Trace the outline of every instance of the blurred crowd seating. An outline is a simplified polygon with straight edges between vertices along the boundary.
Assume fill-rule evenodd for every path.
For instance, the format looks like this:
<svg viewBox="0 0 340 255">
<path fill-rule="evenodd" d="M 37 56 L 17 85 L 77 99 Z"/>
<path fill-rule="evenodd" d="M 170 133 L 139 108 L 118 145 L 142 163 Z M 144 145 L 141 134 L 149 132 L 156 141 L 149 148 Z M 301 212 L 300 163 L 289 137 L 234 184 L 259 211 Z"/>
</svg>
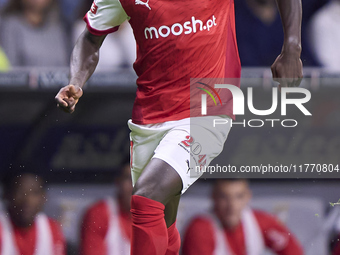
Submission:
<svg viewBox="0 0 340 255">
<path fill-rule="evenodd" d="M 313 181 L 303 182 L 295 180 L 280 183 L 279 181 L 269 182 L 251 180 L 251 188 L 254 196 L 251 203 L 252 208 L 263 210 L 275 216 L 287 226 L 294 234 L 302 244 L 306 255 L 328 255 L 332 244 L 337 243 L 334 237 L 334 231 L 339 231 L 338 226 L 340 222 L 340 211 L 338 206 L 331 207 L 328 201 L 337 198 L 335 194 L 338 189 L 335 182 L 331 182 L 321 181 L 311 184 Z M 49 185 L 47 195 L 48 199 L 44 211 L 48 216 L 59 221 L 62 226 L 63 232 L 68 244 L 68 255 L 73 255 L 78 254 L 77 252 L 80 241 L 80 229 L 84 215 L 87 209 L 97 201 L 117 192 L 116 187 L 112 185 L 98 185 L 80 184 L 76 185 L 64 184 Z M 211 183 L 206 181 L 200 181 L 189 190 L 183 197 L 180 203 L 177 224 L 179 230 L 182 236 L 183 236 L 187 226 L 196 215 L 208 212 L 212 207 L 212 202 L 210 198 Z M 3 210 L 0 198 L 0 211 Z M 269 250 L 265 255 L 273 254 Z M 270 194 L 265 190 L 271 190 Z M 329 196 L 330 191 L 334 194 Z"/>
<path fill-rule="evenodd" d="M 82 19 L 91 6 L 92 0 L 83 1 L 55 0 L 34 1 L 26 0 L 0 0 L 0 45 L 4 51 L 0 51 L 0 70 L 5 71 L 11 68 L 24 67 L 59 67 L 68 65 L 69 56 L 76 39 L 86 26 Z M 275 0 L 235 0 L 236 23 L 238 43 L 242 66 L 270 66 L 281 49 L 282 45 L 283 34 L 279 14 L 275 5 Z M 334 70 L 340 70 L 338 45 L 340 37 L 338 31 L 340 13 L 340 0 L 303 0 L 302 44 L 303 49 L 301 58 L 305 66 L 315 66 L 328 67 Z M 136 49 L 131 27 L 125 22 L 117 32 L 108 36 L 103 45 L 101 51 L 102 58 L 99 63 L 98 70 L 115 70 L 126 67 L 131 68 L 136 55 Z"/>
</svg>

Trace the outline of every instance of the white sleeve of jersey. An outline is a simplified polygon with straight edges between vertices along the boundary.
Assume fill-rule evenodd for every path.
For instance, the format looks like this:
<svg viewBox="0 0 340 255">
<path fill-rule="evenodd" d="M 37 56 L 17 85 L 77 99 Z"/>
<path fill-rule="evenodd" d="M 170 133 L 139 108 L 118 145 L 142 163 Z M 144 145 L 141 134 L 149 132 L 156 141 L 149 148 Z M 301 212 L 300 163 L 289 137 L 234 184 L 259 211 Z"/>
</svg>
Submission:
<svg viewBox="0 0 340 255">
<path fill-rule="evenodd" d="M 119 25 L 121 25 L 125 20 L 129 18 L 122 6 L 119 0 L 94 0 L 90 10 L 87 13 L 84 19 L 87 23 L 89 30 L 93 33 L 97 35 L 102 35 L 113 32 L 117 30 Z"/>
</svg>

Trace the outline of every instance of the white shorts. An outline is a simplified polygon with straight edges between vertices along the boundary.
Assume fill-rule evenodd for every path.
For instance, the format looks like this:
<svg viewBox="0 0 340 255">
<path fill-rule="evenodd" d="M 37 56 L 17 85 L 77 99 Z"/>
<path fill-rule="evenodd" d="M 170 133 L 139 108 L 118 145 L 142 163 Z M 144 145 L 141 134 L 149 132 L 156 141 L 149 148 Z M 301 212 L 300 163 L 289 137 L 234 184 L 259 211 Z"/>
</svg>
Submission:
<svg viewBox="0 0 340 255">
<path fill-rule="evenodd" d="M 143 170 L 152 158 L 158 158 L 164 161 L 174 168 L 182 179 L 182 194 L 202 175 L 202 171 L 196 171 L 197 167 L 201 167 L 208 166 L 213 159 L 221 153 L 231 127 L 231 119 L 227 116 L 202 116 L 154 124 L 141 125 L 135 124 L 129 119 L 128 124 L 131 131 L 130 135 L 131 147 L 130 146 L 131 159 L 132 181 L 134 185 L 141 174 Z"/>
</svg>

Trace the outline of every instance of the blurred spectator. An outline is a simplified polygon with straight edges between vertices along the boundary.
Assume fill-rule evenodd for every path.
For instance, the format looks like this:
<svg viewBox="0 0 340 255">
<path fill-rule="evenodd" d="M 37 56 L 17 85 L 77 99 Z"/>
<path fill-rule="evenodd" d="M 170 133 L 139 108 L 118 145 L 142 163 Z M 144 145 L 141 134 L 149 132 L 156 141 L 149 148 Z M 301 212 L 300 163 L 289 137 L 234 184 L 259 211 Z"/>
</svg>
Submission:
<svg viewBox="0 0 340 255">
<path fill-rule="evenodd" d="M 235 7 L 236 29 L 239 52 L 242 66 L 270 66 L 281 51 L 283 39 L 283 32 L 281 20 L 276 5 L 275 0 L 237 0 L 235 3 Z M 315 61 L 312 57 L 304 36 L 302 36 L 302 48 L 301 59 L 305 66 L 316 65 Z M 309 8 L 305 8 L 309 14 L 317 7 L 315 3 L 316 1 L 320 4 L 326 0 L 307 0 L 302 2 Z M 305 27 L 303 22 L 302 27 L 302 34 L 304 35 L 305 31 Z M 304 14 L 303 19 L 306 18 L 305 11 Z"/>
<path fill-rule="evenodd" d="M 59 16 L 58 9 L 54 3 L 54 0 L 10 0 L 4 10 L 0 29 L 0 38 L 1 44 L 10 62 L 11 66 L 15 67 L 20 66 L 54 67 L 63 66 L 67 66 L 68 62 L 68 53 L 66 36 L 60 21 Z"/>
<path fill-rule="evenodd" d="M 124 22 L 120 27 L 118 31 L 107 35 L 100 49 L 100 58 L 96 70 L 115 70 L 126 67 L 132 68 L 132 65 L 136 58 L 136 43 L 134 37 L 132 28 L 128 22 Z M 79 36 L 84 30 L 86 25 L 82 19 L 86 13 L 86 12 L 90 10 L 93 0 L 87 0 L 83 2 L 83 5 L 80 9 L 78 20 L 75 23 L 74 28 L 73 39 L 75 43 Z"/>
<path fill-rule="evenodd" d="M 73 24 L 77 18 L 77 16 L 80 6 L 84 3 L 82 2 L 87 2 L 84 0 L 71 0 L 73 1 L 67 0 L 58 0 L 59 5 L 62 11 L 62 14 L 61 12 L 63 19 L 68 24 Z M 69 27 L 72 29 L 72 26 Z M 88 10 L 87 8 L 86 12 Z"/>
<path fill-rule="evenodd" d="M 117 189 L 117 193 L 116 197 L 109 197 L 97 203 L 88 209 L 85 215 L 82 223 L 81 238 L 81 255 L 130 255 L 130 249 L 131 225 L 130 207 L 130 203 L 132 192 L 132 187 L 131 172 L 129 163 L 125 163 L 122 167 L 121 171 L 115 182 Z"/>
<path fill-rule="evenodd" d="M 7 58 L 7 57 L 3 51 L 1 47 L 0 48 L 0 72 L 7 71 L 9 70 L 9 62 Z"/>
<path fill-rule="evenodd" d="M 302 3 L 303 16 L 302 19 L 302 27 L 305 25 L 307 25 L 303 23 L 307 23 L 314 14 L 317 11 L 323 6 L 329 2 L 329 0 L 303 0 Z"/>
<path fill-rule="evenodd" d="M 318 62 L 323 66 L 328 68 L 332 70 L 340 71 L 340 47 L 339 49 L 340 41 L 340 0 L 333 0 L 320 9 L 319 11 L 315 13 L 310 22 L 309 32 L 311 48 Z"/>
<path fill-rule="evenodd" d="M 273 62 L 281 51 L 283 39 L 283 32 L 280 17 L 276 5 L 275 0 L 239 0 L 235 2 L 235 10 L 237 39 L 240 57 L 242 66 L 271 66 Z"/>
<path fill-rule="evenodd" d="M 3 178 L 3 192 L 6 212 L 0 214 L 0 247 L 1 255 L 11 255 L 15 254 L 30 255 L 65 255 L 64 239 L 59 224 L 49 218 L 41 212 L 45 199 L 45 192 L 44 181 L 38 176 L 34 174 L 26 172 L 10 172 Z"/>
<path fill-rule="evenodd" d="M 6 4 L 8 0 L 0 0 L 0 8 L 1 8 Z"/>
<path fill-rule="evenodd" d="M 251 198 L 251 192 L 249 188 L 247 180 L 241 179 L 220 179 L 215 182 L 212 196 L 214 205 L 212 213 L 208 213 L 197 217 L 190 223 L 184 237 L 183 248 L 183 255 L 213 255 L 233 254 L 237 255 L 252 254 L 263 254 L 266 247 L 272 250 L 275 254 L 286 255 L 299 255 L 304 254 L 299 243 L 286 227 L 275 218 L 267 213 L 249 208 L 248 204 Z"/>
</svg>

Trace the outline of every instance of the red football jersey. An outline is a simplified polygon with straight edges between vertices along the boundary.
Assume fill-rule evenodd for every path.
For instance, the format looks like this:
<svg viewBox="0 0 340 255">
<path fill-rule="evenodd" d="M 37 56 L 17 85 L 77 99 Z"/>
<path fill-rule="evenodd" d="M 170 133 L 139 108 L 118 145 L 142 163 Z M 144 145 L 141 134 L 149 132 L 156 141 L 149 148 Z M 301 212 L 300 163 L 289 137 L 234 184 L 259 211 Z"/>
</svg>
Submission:
<svg viewBox="0 0 340 255">
<path fill-rule="evenodd" d="M 275 254 L 282 255 L 303 255 L 303 251 L 301 245 L 285 226 L 272 216 L 263 212 L 254 210 L 253 212 L 260 228 L 263 238 L 265 246 L 272 250 Z M 183 255 L 194 255 L 198 254 L 203 255 L 213 255 L 215 248 L 215 233 L 210 221 L 203 217 L 198 217 L 191 222 L 185 233 L 183 245 Z M 232 230 L 224 230 L 225 237 L 234 255 L 246 255 L 245 234 L 243 231 L 242 223 L 241 223 Z M 205 241 L 198 241 L 203 240 Z"/>
<path fill-rule="evenodd" d="M 116 31 L 119 25 L 128 19 L 133 29 L 137 45 L 137 58 L 134 64 L 134 68 L 138 76 L 136 98 L 133 109 L 132 122 L 139 124 L 148 124 L 181 119 L 190 117 L 190 78 L 239 78 L 241 70 L 237 47 L 235 29 L 234 4 L 233 0 L 187 0 L 183 1 L 147 0 L 95 0 L 90 10 L 84 18 L 87 23 L 90 32 L 97 35 L 101 35 Z M 224 108 L 223 113 L 233 117 L 232 110 L 232 101 L 229 97 L 223 100 Z"/>
</svg>

